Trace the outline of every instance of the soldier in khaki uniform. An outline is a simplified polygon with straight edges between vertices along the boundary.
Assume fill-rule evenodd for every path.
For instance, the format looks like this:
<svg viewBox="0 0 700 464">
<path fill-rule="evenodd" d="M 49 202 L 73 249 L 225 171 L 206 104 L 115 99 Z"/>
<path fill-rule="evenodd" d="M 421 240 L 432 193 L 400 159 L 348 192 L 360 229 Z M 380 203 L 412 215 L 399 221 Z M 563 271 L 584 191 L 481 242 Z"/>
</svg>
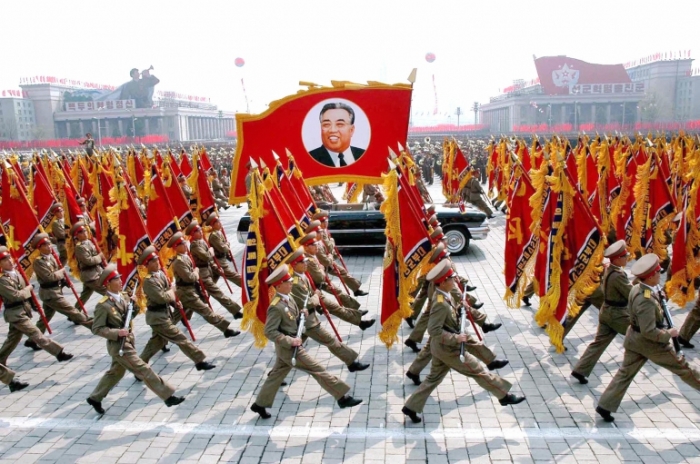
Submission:
<svg viewBox="0 0 700 464">
<path fill-rule="evenodd" d="M 32 286 L 24 284 L 23 279 L 15 269 L 13 260 L 8 249 L 0 245 L 0 267 L 2 271 L 0 278 L 0 296 L 4 304 L 3 316 L 9 327 L 7 338 L 0 349 L 0 364 L 7 366 L 8 357 L 18 345 L 24 334 L 39 347 L 55 357 L 60 362 L 72 359 L 73 355 L 66 353 L 61 345 L 51 339 L 44 336 L 31 321 L 31 307 L 30 300 L 32 296 Z"/>
<path fill-rule="evenodd" d="M 216 171 L 212 167 L 209 171 L 211 182 L 211 186 L 213 195 L 218 208 L 227 210 L 230 207 L 228 203 L 228 194 L 224 192 L 224 188 L 218 176 Z"/>
<path fill-rule="evenodd" d="M 218 269 L 214 260 L 214 252 L 213 248 L 208 247 L 203 237 L 203 232 L 197 221 L 193 219 L 185 230 L 185 234 L 190 237 L 190 252 L 199 271 L 199 276 L 204 284 L 206 290 L 210 297 L 218 301 L 227 311 L 233 315 L 234 319 L 240 319 L 243 317 L 241 307 L 229 297 L 223 293 L 221 289 L 215 282 L 213 277 Z M 219 275 L 216 275 L 217 280 Z M 218 258 L 216 259 L 221 262 Z"/>
<path fill-rule="evenodd" d="M 226 319 L 212 311 L 199 293 L 199 269 L 195 267 L 187 252 L 187 246 L 185 238 L 181 232 L 176 232 L 168 242 L 168 246 L 175 249 L 178 254 L 177 258 L 173 262 L 172 267 L 176 282 L 176 293 L 186 311 L 188 318 L 191 317 L 192 312 L 196 312 L 208 322 L 214 326 L 222 332 L 226 338 L 237 336 L 240 332 L 229 327 L 230 323 Z"/>
<path fill-rule="evenodd" d="M 460 362 L 460 351 L 461 343 L 468 343 L 468 335 L 460 333 L 460 325 L 455 303 L 453 303 L 450 293 L 455 287 L 455 275 L 448 260 L 442 260 L 427 274 L 426 279 L 435 284 L 435 292 L 433 296 L 428 330 L 431 338 L 432 367 L 430 373 L 413 394 L 408 398 L 402 411 L 406 415 L 415 423 L 422 422 L 417 414 L 422 412 L 425 403 L 432 392 L 452 369 L 463 375 L 473 378 L 478 384 L 498 398 L 501 405 L 518 404 L 526 398 L 509 393 L 512 386 L 509 382 L 485 369 L 479 361 L 465 349 L 465 362 Z"/>
<path fill-rule="evenodd" d="M 306 275 L 308 258 L 304 254 L 304 247 L 299 247 L 287 260 L 287 264 L 293 268 L 293 284 L 291 295 L 299 309 L 304 307 L 304 302 L 308 299 L 306 307 L 308 314 L 305 320 L 305 333 L 301 340 L 309 338 L 328 348 L 331 353 L 346 364 L 350 372 L 362 371 L 368 368 L 370 364 L 363 364 L 357 361 L 358 353 L 344 343 L 340 342 L 337 338 L 322 327 L 318 315 L 322 311 L 320 300 L 320 291 L 313 292 Z"/>
<path fill-rule="evenodd" d="M 62 266 L 65 266 L 67 261 L 66 238 L 66 228 L 64 218 L 64 211 L 61 205 L 57 204 L 52 207 L 52 212 L 54 216 L 54 220 L 51 224 L 51 230 L 52 242 L 56 244 L 59 256 Z"/>
<path fill-rule="evenodd" d="M 81 212 L 80 217 L 82 222 L 87 226 L 88 226 L 94 236 L 96 230 L 95 223 L 90 214 L 87 208 L 87 201 L 82 196 L 76 200 Z"/>
<path fill-rule="evenodd" d="M 171 313 L 171 307 L 176 307 L 176 298 L 167 278 L 161 269 L 157 252 L 153 246 L 149 246 L 143 252 L 136 264 L 147 267 L 148 273 L 143 281 L 143 289 L 147 300 L 146 323 L 152 328 L 152 335 L 139 357 L 147 364 L 153 356 L 169 342 L 173 343 L 180 347 L 183 353 L 194 362 L 197 371 L 214 369 L 215 365 L 205 362 L 206 356 L 201 350 L 188 340 L 175 324 L 181 320 L 180 312 L 176 309 L 175 314 Z"/>
<path fill-rule="evenodd" d="M 324 210 L 320 210 L 312 216 L 313 221 L 307 226 L 306 233 L 316 231 L 320 236 L 322 246 L 318 249 L 317 259 L 326 270 L 330 274 L 338 277 L 346 284 L 348 288 L 354 292 L 354 296 L 364 296 L 368 294 L 360 288 L 362 282 L 350 275 L 342 265 L 336 264 L 335 259 L 337 255 L 334 239 L 331 238 L 328 229 L 328 221 L 329 213 Z M 318 227 L 312 228 L 311 224 L 315 226 L 314 221 L 318 221 Z"/>
<path fill-rule="evenodd" d="M 174 396 L 175 389 L 155 373 L 138 355 L 135 348 L 135 339 L 132 329 L 133 323 L 132 319 L 129 327 L 125 327 L 130 300 L 128 295 L 122 291 L 122 281 L 115 265 L 109 265 L 102 271 L 98 280 L 101 285 L 105 286 L 106 295 L 96 304 L 94 322 L 92 328 L 93 334 L 107 339 L 107 352 L 112 358 L 112 364 L 88 398 L 87 403 L 91 405 L 98 414 L 105 414 L 101 402 L 111 390 L 123 377 L 127 369 L 144 381 L 145 385 L 164 401 L 168 407 L 182 403 L 186 398 Z"/>
<path fill-rule="evenodd" d="M 624 240 L 619 240 L 608 247 L 603 255 L 610 260 L 610 264 L 604 273 L 601 285 L 604 296 L 604 301 L 599 313 L 599 323 L 595 339 L 588 347 L 570 374 L 582 384 L 587 384 L 589 376 L 601 356 L 617 334 L 625 335 L 629 326 L 628 299 L 632 286 L 624 269 L 627 264 L 629 255 Z"/>
<path fill-rule="evenodd" d="M 279 387 L 293 367 L 309 374 L 318 382 L 321 387 L 334 397 L 341 408 L 354 407 L 363 401 L 348 395 L 350 387 L 340 379 L 330 374 L 306 352 L 302 345 L 302 339 L 297 337 L 298 326 L 302 311 L 297 306 L 290 294 L 292 290 L 293 282 L 286 265 L 281 265 L 265 280 L 268 285 L 275 288 L 276 292 L 270 303 L 265 324 L 265 336 L 275 344 L 276 361 L 272 370 L 266 379 L 257 396 L 256 400 L 251 407 L 251 411 L 258 413 L 263 420 L 272 416 L 265 409 L 271 407 Z M 291 363 L 296 349 L 296 364 Z"/>
<path fill-rule="evenodd" d="M 83 288 L 80 295 L 80 299 L 85 306 L 93 293 L 96 292 L 101 295 L 105 295 L 105 289 L 98 282 L 99 277 L 103 269 L 102 263 L 106 261 L 103 254 L 98 252 L 95 246 L 88 237 L 88 231 L 84 222 L 80 221 L 74 224 L 71 229 L 71 235 L 76 243 L 75 250 L 75 257 L 77 261 L 80 272 L 80 279 L 83 284 Z M 75 308 L 79 310 L 79 306 L 76 302 Z"/>
<path fill-rule="evenodd" d="M 65 271 L 60 263 L 56 261 L 51 251 L 50 237 L 46 234 L 42 233 L 36 235 L 31 246 L 40 251 L 40 255 L 33 263 L 34 271 L 40 286 L 39 295 L 42 301 L 46 319 L 50 322 L 57 311 L 71 321 L 91 329 L 92 321 L 83 312 L 70 305 L 62 293 L 62 286 L 65 280 Z M 41 349 L 31 340 L 26 340 L 25 345 L 37 351 Z M 37 324 L 37 328 L 43 333 L 47 330 L 44 321 L 40 319 Z"/>
<path fill-rule="evenodd" d="M 192 195 L 192 189 L 188 186 L 186 182 L 187 178 L 182 174 L 181 173 L 178 177 L 178 182 L 188 202 L 190 202 Z"/>
<path fill-rule="evenodd" d="M 627 331 L 624 342 L 625 353 L 622 365 L 600 398 L 596 411 L 607 422 L 613 422 L 614 418 L 611 413 L 616 412 L 627 390 L 637 374 L 648 360 L 669 370 L 694 389 L 700 390 L 700 372 L 690 366 L 683 355 L 675 352 L 671 339 L 678 336 L 677 328 L 666 329 L 664 316 L 656 286 L 660 283 L 660 268 L 658 255 L 648 254 L 640 258 L 632 267 L 632 274 L 638 278 L 640 283 L 634 285 L 629 295 L 630 326 Z"/>
<path fill-rule="evenodd" d="M 700 293 L 693 308 L 690 313 L 688 313 L 684 322 L 680 329 L 678 339 L 683 347 L 691 349 L 695 347 L 690 341 L 700 328 Z"/>
<path fill-rule="evenodd" d="M 11 393 L 17 391 L 19 391 L 27 387 L 30 384 L 22 382 L 15 378 L 15 372 L 0 363 L 0 382 L 1 382 L 9 387 Z"/>
<path fill-rule="evenodd" d="M 345 293 L 338 287 L 327 283 L 327 276 L 323 267 L 316 258 L 318 247 L 318 236 L 316 232 L 310 232 L 300 239 L 300 244 L 304 247 L 306 257 L 308 258 L 307 265 L 308 272 L 314 282 L 315 287 L 319 290 L 323 290 L 333 295 L 337 294 L 340 299 L 342 306 L 336 300 L 322 293 L 321 296 L 329 313 L 343 320 L 359 327 L 363 330 L 370 327 L 374 324 L 375 319 L 365 320 L 367 321 L 360 320 L 366 311 L 359 311 L 360 304 L 353 298 Z"/>
<path fill-rule="evenodd" d="M 476 207 L 485 213 L 486 213 L 488 218 L 493 218 L 493 212 L 484 200 L 483 198 L 484 192 L 482 187 L 478 179 L 478 171 L 472 170 L 472 176 L 465 186 L 461 193 L 462 199 L 471 203 Z"/>
<path fill-rule="evenodd" d="M 229 257 L 231 256 L 230 247 L 226 239 L 222 230 L 222 224 L 217 213 L 213 212 L 207 219 L 205 223 L 213 229 L 208 238 L 208 242 L 214 251 L 214 255 L 218 260 L 222 270 L 224 271 L 224 277 L 241 288 L 241 276 L 234 269 Z M 220 272 L 217 267 L 212 276 L 215 283 L 218 281 Z"/>
</svg>

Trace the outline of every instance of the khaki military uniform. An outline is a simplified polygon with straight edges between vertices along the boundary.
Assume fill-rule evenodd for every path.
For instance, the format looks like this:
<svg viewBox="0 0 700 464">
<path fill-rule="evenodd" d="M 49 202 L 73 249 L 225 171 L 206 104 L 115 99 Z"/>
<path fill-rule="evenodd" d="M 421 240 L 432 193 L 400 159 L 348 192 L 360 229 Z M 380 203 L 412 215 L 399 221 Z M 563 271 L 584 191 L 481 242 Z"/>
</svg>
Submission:
<svg viewBox="0 0 700 464">
<path fill-rule="evenodd" d="M 66 228 L 65 223 L 63 219 L 55 218 L 51 225 L 51 234 L 56 244 L 60 260 L 64 266 L 67 261 L 66 238 Z"/>
<path fill-rule="evenodd" d="M 143 282 L 143 290 L 147 299 L 146 323 L 152 328 L 152 335 L 139 357 L 147 364 L 155 354 L 169 342 L 177 345 L 187 357 L 196 363 L 204 361 L 206 356 L 203 352 L 187 339 L 175 324 L 181 320 L 181 316 L 178 310 L 173 316 L 170 309 L 176 302 L 175 296 L 166 277 L 162 271 L 147 274 Z"/>
<path fill-rule="evenodd" d="M 293 367 L 309 374 L 318 382 L 320 386 L 337 400 L 343 397 L 351 389 L 348 385 L 338 378 L 330 374 L 306 352 L 303 346 L 298 347 L 296 358 L 296 366 L 292 366 L 291 361 L 294 349 L 291 345 L 292 341 L 296 336 L 300 312 L 292 298 L 277 293 L 273 298 L 268 309 L 265 327 L 265 336 L 275 344 L 276 363 L 266 379 L 257 396 L 255 403 L 262 407 L 272 407 L 275 395 L 284 379 Z"/>
<path fill-rule="evenodd" d="M 317 255 L 316 255 L 320 263 L 330 274 L 338 277 L 346 284 L 348 288 L 354 292 L 360 289 L 361 283 L 359 280 L 350 275 L 342 265 L 337 265 L 334 260 L 336 252 L 334 240 L 329 236 L 327 230 L 320 230 L 321 234 L 322 242 L 324 246 L 319 248 Z"/>
<path fill-rule="evenodd" d="M 192 312 L 196 312 L 208 322 L 224 333 L 229 327 L 230 323 L 221 316 L 212 311 L 197 291 L 198 282 L 191 259 L 186 255 L 178 255 L 172 265 L 176 281 L 176 294 L 186 311 L 188 319 L 192 316 Z"/>
<path fill-rule="evenodd" d="M 83 288 L 80 295 L 80 299 L 85 306 L 93 293 L 96 292 L 101 295 L 105 295 L 106 291 L 104 287 L 100 285 L 98 280 L 103 269 L 101 257 L 93 243 L 88 239 L 77 244 L 75 248 L 75 255 L 80 272 L 80 279 L 83 284 Z M 80 308 L 76 302 L 76 309 Z"/>
<path fill-rule="evenodd" d="M 64 278 L 62 274 L 62 265 L 57 262 L 52 254 L 47 255 L 42 255 L 33 262 L 33 268 L 37 279 L 40 285 L 39 296 L 42 300 L 44 312 L 47 320 L 51 321 L 56 312 L 64 315 L 72 322 L 78 323 L 90 329 L 93 323 L 83 312 L 70 305 L 62 293 L 61 282 Z M 37 324 L 37 328 L 43 333 L 47 330 L 44 321 L 40 319 Z"/>
<path fill-rule="evenodd" d="M 329 351 L 347 365 L 352 364 L 359 356 L 357 352 L 338 340 L 335 336 L 324 329 L 321 325 L 318 315 L 320 304 L 319 297 L 312 292 L 307 276 L 295 272 L 293 276 L 293 284 L 291 295 L 298 309 L 302 307 L 308 295 L 307 307 L 309 315 L 305 320 L 305 332 L 302 338 L 304 340 L 308 337 L 320 344 L 327 347 Z"/>
<path fill-rule="evenodd" d="M 700 295 L 699 295 L 695 305 L 691 311 L 687 316 L 683 324 L 680 329 L 679 334 L 680 337 L 689 342 L 693 336 L 697 333 L 698 329 L 700 329 Z"/>
<path fill-rule="evenodd" d="M 462 192 L 463 199 L 471 203 L 489 216 L 493 216 L 493 212 L 487 203 L 483 200 L 483 189 L 476 177 L 471 177 Z"/>
<path fill-rule="evenodd" d="M 219 261 L 221 268 L 224 272 L 224 277 L 239 287 L 242 285 L 241 276 L 234 270 L 233 265 L 229 258 L 230 254 L 230 248 L 228 243 L 226 240 L 222 231 L 218 230 L 219 231 L 212 231 L 208 238 L 210 246 L 214 249 L 215 256 Z M 221 273 L 218 268 L 214 270 L 213 277 L 214 282 L 217 282 Z"/>
<path fill-rule="evenodd" d="M 228 197 L 224 193 L 223 186 L 221 182 L 218 177 L 214 177 L 211 181 L 211 186 L 213 195 L 218 208 L 223 208 L 228 207 Z"/>
<path fill-rule="evenodd" d="M 669 331 L 664 328 L 665 322 L 658 295 L 653 288 L 640 283 L 634 286 L 630 292 L 629 299 L 630 326 L 627 331 L 624 343 L 625 353 L 622 365 L 611 382 L 602 395 L 599 402 L 599 406 L 611 412 L 616 412 L 624 396 L 635 376 L 648 360 L 667 369 L 678 376 L 687 384 L 700 391 L 700 372 L 690 366 L 684 357 L 678 355 L 672 345 Z"/>
<path fill-rule="evenodd" d="M 483 388 L 501 400 L 506 396 L 512 387 L 510 383 L 499 376 L 491 373 L 472 355 L 465 349 L 465 362 L 463 363 L 459 360 L 461 343 L 456 340 L 460 330 L 459 320 L 449 295 L 437 290 L 431 301 L 432 305 L 428 330 L 431 340 L 432 365 L 430 373 L 416 390 L 407 400 L 405 406 L 411 410 L 418 413 L 422 412 L 425 403 L 432 392 L 442 381 L 452 368 L 461 374 L 472 378 Z"/>
<path fill-rule="evenodd" d="M 1 364 L 0 365 L 0 380 L 3 384 L 8 385 L 11 383 L 15 376 L 15 372 L 5 366 Z"/>
<path fill-rule="evenodd" d="M 109 370 L 103 376 L 89 397 L 93 401 L 101 402 L 111 390 L 123 377 L 127 369 L 145 383 L 147 387 L 164 401 L 175 393 L 175 389 L 154 372 L 138 355 L 135 349 L 135 338 L 132 331 L 124 340 L 123 355 L 119 355 L 122 339 L 118 335 L 119 330 L 123 328 L 127 317 L 129 300 L 127 293 L 121 293 L 119 302 L 111 295 L 104 296 L 95 307 L 95 316 L 92 330 L 94 334 L 107 339 L 107 350 L 112 359 L 112 363 Z"/>
<path fill-rule="evenodd" d="M 63 347 L 51 339 L 43 336 L 41 332 L 31 321 L 31 288 L 25 285 L 21 276 L 16 271 L 12 273 L 3 272 L 0 276 L 0 296 L 4 304 L 3 316 L 9 327 L 7 338 L 0 349 L 0 364 L 7 366 L 7 359 L 20 342 L 24 334 L 37 345 L 55 357 L 63 351 Z"/>
<path fill-rule="evenodd" d="M 618 266 L 610 265 L 605 271 L 601 285 L 605 298 L 599 313 L 599 323 L 595 339 L 588 347 L 572 371 L 588 377 L 605 350 L 617 334 L 625 335 L 629 326 L 628 299 L 632 286 L 624 270 Z"/>
<path fill-rule="evenodd" d="M 340 301 L 339 302 L 343 307 L 356 310 L 360 308 L 360 304 L 356 299 L 344 292 L 336 285 L 332 283 L 329 284 L 330 279 L 327 279 L 327 275 L 324 268 L 317 258 L 317 257 L 308 253 L 304 255 L 308 258 L 307 265 L 308 272 L 317 288 L 327 292 L 335 296 L 335 294 Z M 329 312 L 332 310 L 328 307 Z"/>
<path fill-rule="evenodd" d="M 230 313 L 235 316 L 241 313 L 241 306 L 239 305 L 224 293 L 214 280 L 214 273 L 213 269 L 216 269 L 214 261 L 204 240 L 194 240 L 190 242 L 190 250 L 196 266 L 199 270 L 199 276 L 206 290 L 210 297 L 216 300 Z"/>
</svg>

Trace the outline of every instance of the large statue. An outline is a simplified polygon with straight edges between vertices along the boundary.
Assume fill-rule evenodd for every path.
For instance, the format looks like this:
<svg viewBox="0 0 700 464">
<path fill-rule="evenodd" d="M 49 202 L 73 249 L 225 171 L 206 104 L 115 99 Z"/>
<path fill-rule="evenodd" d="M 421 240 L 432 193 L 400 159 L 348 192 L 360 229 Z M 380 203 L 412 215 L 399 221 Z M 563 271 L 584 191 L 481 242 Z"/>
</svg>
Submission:
<svg viewBox="0 0 700 464">
<path fill-rule="evenodd" d="M 123 85 L 121 89 L 120 100 L 134 99 L 136 108 L 149 108 L 153 106 L 153 97 L 154 87 L 161 81 L 156 77 L 149 74 L 153 67 L 152 65 L 150 68 L 140 73 L 136 67 L 130 70 L 131 81 Z"/>
</svg>

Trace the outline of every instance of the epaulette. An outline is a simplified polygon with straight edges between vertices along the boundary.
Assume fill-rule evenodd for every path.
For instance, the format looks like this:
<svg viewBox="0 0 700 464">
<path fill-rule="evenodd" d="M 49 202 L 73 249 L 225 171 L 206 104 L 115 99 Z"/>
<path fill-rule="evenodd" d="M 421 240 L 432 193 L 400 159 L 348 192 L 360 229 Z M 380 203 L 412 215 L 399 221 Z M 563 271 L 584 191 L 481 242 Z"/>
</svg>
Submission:
<svg viewBox="0 0 700 464">
<path fill-rule="evenodd" d="M 177 258 L 182 261 L 185 262 L 186 262 L 185 259 L 185 255 L 178 255 L 178 257 Z"/>
<path fill-rule="evenodd" d="M 271 302 L 271 306 L 275 306 L 280 302 L 281 298 L 279 296 L 275 296 Z"/>
<path fill-rule="evenodd" d="M 652 293 L 650 289 L 645 289 L 644 292 L 644 297 L 648 299 L 649 298 L 651 298 Z"/>
<path fill-rule="evenodd" d="M 296 274 L 294 277 L 293 275 L 293 284 L 298 284 L 299 282 L 299 278 Z"/>
<path fill-rule="evenodd" d="M 103 296 L 101 300 L 97 303 L 103 303 L 107 302 L 110 298 L 108 295 L 104 295 L 106 296 Z"/>
<path fill-rule="evenodd" d="M 147 279 L 152 277 L 154 275 L 150 273 L 149 273 L 144 277 Z"/>
<path fill-rule="evenodd" d="M 440 303 L 444 303 L 445 301 L 444 295 L 440 294 L 438 294 L 437 297 L 437 302 Z"/>
</svg>

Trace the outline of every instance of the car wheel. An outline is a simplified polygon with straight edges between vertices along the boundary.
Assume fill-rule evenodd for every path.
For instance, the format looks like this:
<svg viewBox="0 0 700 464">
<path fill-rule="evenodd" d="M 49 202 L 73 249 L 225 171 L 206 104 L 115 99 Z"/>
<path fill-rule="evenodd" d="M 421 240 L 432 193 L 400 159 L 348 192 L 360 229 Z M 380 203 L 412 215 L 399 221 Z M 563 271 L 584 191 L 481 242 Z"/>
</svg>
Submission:
<svg viewBox="0 0 700 464">
<path fill-rule="evenodd" d="M 453 228 L 445 231 L 445 239 L 447 244 L 447 248 L 450 254 L 457 255 L 465 253 L 469 245 L 469 238 L 467 233 L 461 229 Z"/>
</svg>

